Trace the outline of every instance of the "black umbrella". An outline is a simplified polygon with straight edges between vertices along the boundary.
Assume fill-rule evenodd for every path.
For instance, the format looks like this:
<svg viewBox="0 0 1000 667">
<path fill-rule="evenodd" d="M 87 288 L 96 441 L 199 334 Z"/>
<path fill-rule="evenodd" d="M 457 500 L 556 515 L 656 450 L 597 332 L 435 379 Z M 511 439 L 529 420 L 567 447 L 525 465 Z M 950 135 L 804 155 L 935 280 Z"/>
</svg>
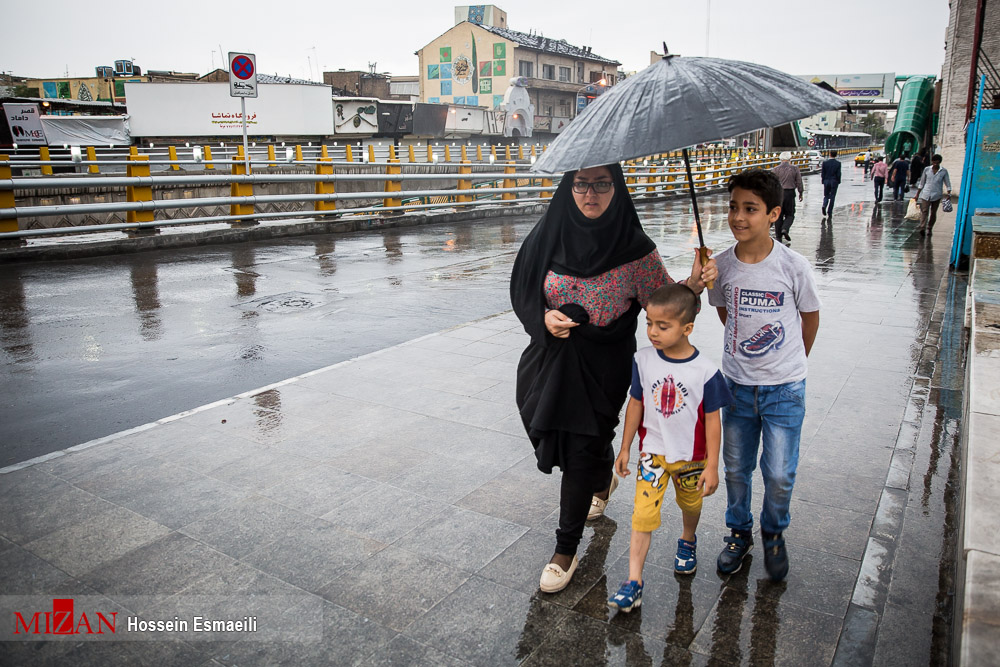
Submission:
<svg viewBox="0 0 1000 667">
<path fill-rule="evenodd" d="M 838 96 L 799 78 L 762 65 L 725 59 L 665 55 L 662 59 L 612 88 L 587 107 L 546 150 L 532 168 L 535 172 L 556 173 L 609 164 L 682 148 L 703 261 L 707 260 L 687 148 L 695 144 L 719 140 L 804 118 L 823 111 L 846 107 L 846 102 Z"/>
</svg>

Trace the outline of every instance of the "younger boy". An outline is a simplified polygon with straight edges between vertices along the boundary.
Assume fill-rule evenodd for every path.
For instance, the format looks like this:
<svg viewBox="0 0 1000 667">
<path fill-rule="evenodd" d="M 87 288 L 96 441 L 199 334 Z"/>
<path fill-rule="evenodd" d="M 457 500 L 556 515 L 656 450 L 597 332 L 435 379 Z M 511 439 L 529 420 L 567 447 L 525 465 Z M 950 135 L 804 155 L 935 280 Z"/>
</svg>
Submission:
<svg viewBox="0 0 1000 667">
<path fill-rule="evenodd" d="M 683 513 L 683 528 L 675 559 L 675 573 L 692 574 L 696 571 L 696 533 L 703 497 L 713 494 L 718 485 L 718 467 L 720 440 L 720 408 L 730 402 L 730 395 L 720 371 L 691 345 L 689 340 L 698 306 L 698 297 L 686 286 L 674 283 L 659 288 L 651 294 L 646 309 L 647 335 L 653 346 L 638 351 L 634 354 L 632 387 L 625 416 L 622 446 L 615 463 L 616 472 L 623 478 L 629 475 L 630 446 L 635 435 L 639 432 L 640 446 L 630 548 L 629 578 L 608 602 L 609 607 L 627 612 L 640 605 L 643 587 L 642 571 L 651 541 L 651 533 L 661 524 L 661 507 L 669 478 L 674 484 L 676 501 Z"/>
<path fill-rule="evenodd" d="M 718 570 L 725 574 L 736 573 L 752 547 L 751 482 L 763 433 L 761 468 L 764 485 L 763 508 L 760 517 L 765 567 L 771 579 L 780 582 L 788 572 L 788 560 L 783 533 L 790 521 L 789 508 L 796 471 L 805 403 L 806 358 L 814 342 L 819 324 L 819 300 L 811 267 L 804 257 L 771 239 L 770 227 L 781 215 L 782 188 L 772 173 L 754 168 L 731 177 L 728 222 L 737 244 L 716 256 L 719 276 L 709 294 L 709 303 L 715 306 L 726 328 L 722 369 L 734 400 L 723 412 L 723 456 L 728 504 L 725 523 L 733 531 L 717 561 Z"/>
</svg>

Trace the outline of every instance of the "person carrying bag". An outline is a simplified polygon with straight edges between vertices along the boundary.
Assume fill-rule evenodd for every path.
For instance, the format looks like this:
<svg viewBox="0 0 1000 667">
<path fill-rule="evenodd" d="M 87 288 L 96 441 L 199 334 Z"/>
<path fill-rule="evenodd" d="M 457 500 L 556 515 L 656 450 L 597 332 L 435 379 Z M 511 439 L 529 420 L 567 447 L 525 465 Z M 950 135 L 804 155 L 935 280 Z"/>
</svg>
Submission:
<svg viewBox="0 0 1000 667">
<path fill-rule="evenodd" d="M 931 166 L 925 168 L 918 181 L 915 199 L 919 208 L 919 216 L 920 224 L 917 229 L 922 237 L 932 229 L 936 221 L 937 208 L 944 199 L 948 204 L 947 212 L 950 208 L 951 183 L 948 171 L 941 167 L 942 155 L 934 154 L 931 159 Z M 943 192 L 947 188 L 947 195 Z"/>
</svg>

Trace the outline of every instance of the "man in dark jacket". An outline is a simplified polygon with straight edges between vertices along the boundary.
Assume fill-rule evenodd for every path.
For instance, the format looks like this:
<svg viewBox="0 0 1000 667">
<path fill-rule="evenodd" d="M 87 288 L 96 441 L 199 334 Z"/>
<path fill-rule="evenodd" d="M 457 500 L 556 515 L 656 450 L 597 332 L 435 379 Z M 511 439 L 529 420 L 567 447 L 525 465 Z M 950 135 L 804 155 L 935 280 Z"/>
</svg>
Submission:
<svg viewBox="0 0 1000 667">
<path fill-rule="evenodd" d="M 910 186 L 916 186 L 916 184 L 923 172 L 926 163 L 921 153 L 915 153 L 910 161 L 909 172 Z"/>
<path fill-rule="evenodd" d="M 897 158 L 890 167 L 889 178 L 893 191 L 893 201 L 903 201 L 905 194 L 908 173 L 910 168 L 910 163 L 907 155 L 902 155 Z"/>
<path fill-rule="evenodd" d="M 821 166 L 821 178 L 824 188 L 824 196 L 822 208 L 822 214 L 827 217 L 831 217 L 837 190 L 841 181 L 841 164 L 837 157 L 837 151 L 830 151 L 830 158 L 823 162 Z"/>
</svg>

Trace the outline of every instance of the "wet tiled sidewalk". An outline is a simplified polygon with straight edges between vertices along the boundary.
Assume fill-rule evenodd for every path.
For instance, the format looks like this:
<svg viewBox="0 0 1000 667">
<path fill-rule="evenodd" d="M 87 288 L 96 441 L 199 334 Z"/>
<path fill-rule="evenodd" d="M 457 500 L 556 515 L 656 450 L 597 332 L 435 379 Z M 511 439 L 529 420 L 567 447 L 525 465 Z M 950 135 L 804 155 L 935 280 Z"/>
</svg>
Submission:
<svg viewBox="0 0 1000 667">
<path fill-rule="evenodd" d="M 932 664 L 945 660 L 950 629 L 958 433 L 963 356 L 960 324 L 964 282 L 947 271 L 951 216 L 941 222 L 932 239 L 921 239 L 890 202 L 878 214 L 866 204 L 843 205 L 829 225 L 804 206 L 792 231 L 793 247 L 815 263 L 823 304 L 820 332 L 810 362 L 806 421 L 788 539 L 792 570 L 783 584 L 768 582 L 759 556 L 732 578 L 719 576 L 713 565 L 724 535 L 725 488 L 706 501 L 699 536 L 701 566 L 694 577 L 675 576 L 670 568 L 680 520 L 671 504 L 651 548 L 642 610 L 613 616 L 604 603 L 627 573 L 631 484 L 627 481 L 611 501 L 606 517 L 587 526 L 577 575 L 565 591 L 550 596 L 537 591 L 538 577 L 553 549 L 558 507 L 558 476 L 538 473 L 514 405 L 514 370 L 526 337 L 512 314 L 502 313 L 127 432 L 0 475 L 0 594 L 5 624 L 30 601 L 74 597 L 123 617 L 159 618 L 207 595 L 234 617 L 262 601 L 268 612 L 260 620 L 300 619 L 282 639 L 197 637 L 128 642 L 120 624 L 115 637 L 84 635 L 0 643 L 0 664 L 313 665 L 479 665 Z M 721 325 L 708 307 L 697 321 L 694 343 L 718 363 Z"/>
</svg>

